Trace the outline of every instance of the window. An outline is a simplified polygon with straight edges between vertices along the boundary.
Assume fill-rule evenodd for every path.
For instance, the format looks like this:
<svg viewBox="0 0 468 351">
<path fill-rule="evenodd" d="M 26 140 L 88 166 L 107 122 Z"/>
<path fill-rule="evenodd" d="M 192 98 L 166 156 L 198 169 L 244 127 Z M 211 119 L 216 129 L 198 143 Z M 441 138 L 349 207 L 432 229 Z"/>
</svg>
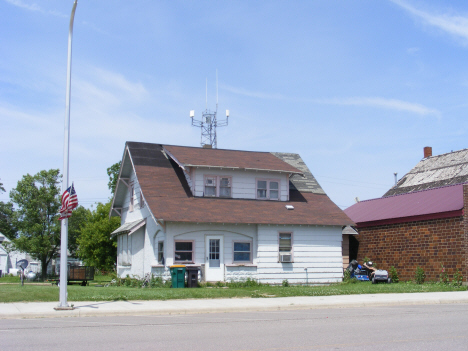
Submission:
<svg viewBox="0 0 468 351">
<path fill-rule="evenodd" d="M 216 186 L 217 184 L 216 177 L 205 177 L 205 190 L 204 195 L 206 196 L 210 196 L 215 197 L 216 195 Z"/>
<path fill-rule="evenodd" d="M 279 233 L 279 262 L 284 263 L 292 263 L 293 261 L 292 248 L 292 233 Z"/>
<path fill-rule="evenodd" d="M 234 242 L 234 250 L 233 261 L 236 262 L 251 262 L 251 246 L 252 246 L 250 242 Z"/>
<path fill-rule="evenodd" d="M 219 196 L 222 197 L 231 197 L 231 179 L 227 177 L 220 177 L 220 191 Z"/>
<path fill-rule="evenodd" d="M 280 233 L 279 236 L 279 250 L 280 254 L 281 252 L 290 253 L 292 250 L 292 234 L 290 233 Z"/>
<path fill-rule="evenodd" d="M 193 242 L 191 241 L 176 241 L 175 244 L 175 261 L 178 262 L 193 262 Z"/>
<path fill-rule="evenodd" d="M 231 187 L 232 189 L 231 182 L 232 177 L 223 176 L 205 176 L 204 185 L 204 197 L 231 197 Z"/>
<path fill-rule="evenodd" d="M 130 197 L 129 210 L 131 213 L 134 209 L 134 188 L 132 185 L 130 188 Z"/>
<path fill-rule="evenodd" d="M 163 264 L 164 264 L 164 243 L 163 241 L 159 241 L 157 246 L 158 250 L 157 256 L 158 262 L 158 263 Z"/>
<path fill-rule="evenodd" d="M 275 180 L 257 180 L 257 199 L 274 200 L 278 200 L 279 198 L 279 181 Z"/>
<path fill-rule="evenodd" d="M 131 238 L 129 235 L 125 234 L 124 235 L 120 235 L 118 238 L 118 264 L 121 265 L 131 265 L 132 258 L 131 253 Z"/>
</svg>

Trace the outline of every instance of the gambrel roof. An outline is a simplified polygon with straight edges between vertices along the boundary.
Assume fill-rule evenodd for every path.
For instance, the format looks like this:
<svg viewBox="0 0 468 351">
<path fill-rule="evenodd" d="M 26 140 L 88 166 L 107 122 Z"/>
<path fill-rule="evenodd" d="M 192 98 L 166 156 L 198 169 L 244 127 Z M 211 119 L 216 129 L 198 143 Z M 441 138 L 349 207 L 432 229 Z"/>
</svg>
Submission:
<svg viewBox="0 0 468 351">
<path fill-rule="evenodd" d="M 345 225 L 353 223 L 328 197 L 297 154 L 289 154 L 198 148 L 135 142 L 127 142 L 120 176 L 129 176 L 129 162 L 133 166 L 147 205 L 155 219 L 167 222 L 242 223 L 248 224 L 309 225 Z M 274 172 L 285 172 L 294 176 L 290 179 L 290 201 L 266 201 L 246 199 L 193 197 L 182 168 L 195 165 L 205 167 L 221 167 L 227 169 L 266 170 Z M 114 207 L 123 201 L 123 191 L 117 187 L 113 203 Z M 291 205 L 295 208 L 289 211 L 285 205 Z"/>
<path fill-rule="evenodd" d="M 427 157 L 420 161 L 414 168 L 398 181 L 397 185 L 392 188 L 383 195 L 384 197 L 427 189 L 436 188 L 449 185 L 457 184 L 468 183 L 468 148 L 440 155 Z"/>
</svg>

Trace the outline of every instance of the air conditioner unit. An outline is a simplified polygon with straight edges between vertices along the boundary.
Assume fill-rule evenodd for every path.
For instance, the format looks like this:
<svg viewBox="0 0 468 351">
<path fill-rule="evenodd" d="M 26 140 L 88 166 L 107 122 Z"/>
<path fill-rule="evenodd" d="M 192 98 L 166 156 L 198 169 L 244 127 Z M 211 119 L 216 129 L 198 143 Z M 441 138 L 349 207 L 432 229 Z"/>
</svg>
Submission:
<svg viewBox="0 0 468 351">
<path fill-rule="evenodd" d="M 292 262 L 292 255 L 289 253 L 281 253 L 280 256 L 280 262 L 283 263 Z"/>
</svg>

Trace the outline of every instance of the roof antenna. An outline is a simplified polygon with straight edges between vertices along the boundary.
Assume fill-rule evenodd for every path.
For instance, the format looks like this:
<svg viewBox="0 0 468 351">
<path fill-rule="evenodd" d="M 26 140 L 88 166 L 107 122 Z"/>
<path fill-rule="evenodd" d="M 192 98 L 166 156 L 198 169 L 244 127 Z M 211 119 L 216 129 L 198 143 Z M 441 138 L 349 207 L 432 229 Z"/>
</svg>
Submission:
<svg viewBox="0 0 468 351">
<path fill-rule="evenodd" d="M 218 70 L 216 70 L 216 107 L 215 111 L 208 110 L 207 105 L 207 78 L 206 81 L 206 107 L 204 112 L 202 112 L 202 116 L 201 120 L 195 120 L 195 111 L 193 110 L 190 111 L 190 117 L 192 121 L 192 126 L 199 127 L 201 128 L 201 146 L 204 148 L 217 148 L 217 135 L 216 131 L 217 127 L 227 126 L 229 117 L 229 110 L 226 110 L 226 119 L 218 121 L 217 119 L 218 101 Z"/>
</svg>

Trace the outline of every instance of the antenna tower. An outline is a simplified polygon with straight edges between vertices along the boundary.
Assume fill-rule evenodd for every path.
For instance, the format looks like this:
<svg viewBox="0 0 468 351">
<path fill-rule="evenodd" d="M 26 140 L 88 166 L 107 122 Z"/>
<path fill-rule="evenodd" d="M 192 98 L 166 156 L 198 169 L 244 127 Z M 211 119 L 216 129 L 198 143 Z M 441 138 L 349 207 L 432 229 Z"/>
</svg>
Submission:
<svg viewBox="0 0 468 351">
<path fill-rule="evenodd" d="M 201 120 L 195 119 L 195 111 L 193 110 L 190 111 L 190 117 L 192 121 L 192 126 L 199 127 L 201 130 L 201 146 L 204 148 L 217 148 L 217 135 L 216 131 L 217 127 L 222 127 L 228 125 L 229 114 L 229 110 L 226 110 L 226 119 L 222 120 L 217 120 L 218 100 L 218 74 L 216 70 L 216 108 L 213 112 L 207 108 L 207 81 L 206 84 L 206 102 L 205 111 L 202 112 L 202 116 Z"/>
</svg>

